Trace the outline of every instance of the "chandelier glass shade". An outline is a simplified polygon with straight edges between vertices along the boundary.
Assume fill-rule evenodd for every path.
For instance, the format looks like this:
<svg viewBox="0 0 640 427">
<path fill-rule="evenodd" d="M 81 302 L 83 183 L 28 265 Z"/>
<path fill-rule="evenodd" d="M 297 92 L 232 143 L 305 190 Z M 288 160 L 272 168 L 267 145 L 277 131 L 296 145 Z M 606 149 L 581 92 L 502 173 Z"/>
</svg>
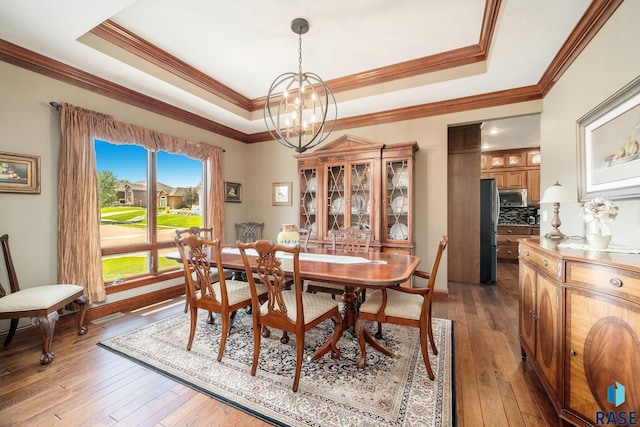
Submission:
<svg viewBox="0 0 640 427">
<path fill-rule="evenodd" d="M 292 21 L 291 28 L 299 36 L 299 67 L 298 72 L 283 73 L 275 79 L 270 88 L 265 102 L 264 113 L 264 119 L 268 130 L 272 137 L 283 145 L 301 153 L 316 146 L 325 140 L 333 130 L 337 116 L 337 111 L 334 95 L 321 78 L 316 73 L 302 73 L 302 40 L 301 35 L 308 32 L 309 24 L 305 19 L 297 18 Z M 330 118 L 330 128 L 326 120 Z"/>
</svg>

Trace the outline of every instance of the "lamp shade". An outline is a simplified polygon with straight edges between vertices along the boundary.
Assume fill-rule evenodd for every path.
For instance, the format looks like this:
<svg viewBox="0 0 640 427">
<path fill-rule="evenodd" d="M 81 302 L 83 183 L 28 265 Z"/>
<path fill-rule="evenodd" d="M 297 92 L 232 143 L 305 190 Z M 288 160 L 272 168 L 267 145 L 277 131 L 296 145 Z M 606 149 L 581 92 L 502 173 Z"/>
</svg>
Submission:
<svg viewBox="0 0 640 427">
<path fill-rule="evenodd" d="M 572 202 L 576 202 L 576 197 L 565 187 L 556 182 L 554 185 L 550 186 L 546 189 L 540 202 L 541 203 L 551 203 Z"/>
</svg>

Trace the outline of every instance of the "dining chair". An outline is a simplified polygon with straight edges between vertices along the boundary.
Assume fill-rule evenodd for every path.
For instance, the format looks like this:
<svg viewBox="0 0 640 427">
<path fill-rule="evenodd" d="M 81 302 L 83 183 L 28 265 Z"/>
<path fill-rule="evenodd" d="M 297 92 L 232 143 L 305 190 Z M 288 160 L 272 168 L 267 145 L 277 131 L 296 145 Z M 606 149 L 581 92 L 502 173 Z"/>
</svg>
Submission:
<svg viewBox="0 0 640 427">
<path fill-rule="evenodd" d="M 5 234 L 0 237 L 11 293 L 7 294 L 0 283 L 0 319 L 10 319 L 10 328 L 4 343 L 4 348 L 8 347 L 14 336 L 17 329 L 19 318 L 30 317 L 32 325 L 37 325 L 40 329 L 42 341 L 42 353 L 40 357 L 40 365 L 46 365 L 54 361 L 54 353 L 50 350 L 56 323 L 59 318 L 58 310 L 62 309 L 68 304 L 74 302 L 80 307 L 77 335 L 85 335 L 88 329 L 84 324 L 84 320 L 89 299 L 84 295 L 83 286 L 71 284 L 56 284 L 30 287 L 21 290 L 12 258 L 9 245 L 9 236 Z"/>
<path fill-rule="evenodd" d="M 263 233 L 264 223 L 250 222 L 245 222 L 241 223 L 237 223 L 235 224 L 237 239 L 245 243 L 247 243 L 262 239 Z"/>
<path fill-rule="evenodd" d="M 398 286 L 375 291 L 360 305 L 356 327 L 361 353 L 357 366 L 362 369 L 366 366 L 365 330 L 368 331 L 368 324 L 362 320 L 377 321 L 379 330 L 381 323 L 387 323 L 405 326 L 418 327 L 420 331 L 420 345 L 424 362 L 431 380 L 435 379 L 430 363 L 428 354 L 427 339 L 429 340 L 434 354 L 438 353 L 433 335 L 431 315 L 431 300 L 436 277 L 442 255 L 447 245 L 448 238 L 445 234 L 440 241 L 435 259 L 432 265 L 431 272 L 416 271 L 412 274 L 416 277 L 429 280 L 426 288 L 405 288 Z"/>
<path fill-rule="evenodd" d="M 189 235 L 195 235 L 209 239 L 213 239 L 213 229 L 203 227 L 196 226 L 182 229 L 176 229 L 175 232 L 178 238 L 183 238 Z M 211 281 L 216 283 L 219 279 L 218 273 L 219 275 L 218 269 L 213 269 L 211 272 Z M 224 276 L 227 279 L 231 277 L 233 273 L 232 271 L 223 270 Z M 185 305 L 184 312 L 187 313 L 189 304 L 189 299 L 185 297 Z M 185 295 L 187 295 L 187 284 L 185 281 Z M 208 320 L 208 323 L 213 323 L 211 315 Z"/>
<path fill-rule="evenodd" d="M 199 308 L 220 314 L 221 322 L 221 335 L 217 361 L 221 361 L 228 336 L 237 310 L 251 304 L 251 291 L 247 282 L 227 280 L 222 270 L 221 252 L 219 239 L 212 240 L 192 233 L 183 238 L 176 237 L 176 243 L 183 263 L 187 288 L 187 297 L 190 309 L 190 331 L 186 350 L 190 351 L 194 338 Z M 265 300 L 267 289 L 263 286 L 256 286 L 256 295 L 259 300 Z M 213 269 L 218 269 L 218 281 L 213 282 L 211 278 Z"/>
<path fill-rule="evenodd" d="M 343 230 L 332 230 L 330 233 L 332 240 L 332 250 L 337 250 L 343 252 L 356 252 L 361 251 L 368 252 L 370 249 L 370 245 L 372 233 L 371 230 L 361 230 L 356 227 L 349 227 Z M 344 291 L 344 285 L 314 281 L 306 281 L 307 292 L 321 292 L 331 294 L 333 299 L 338 295 L 342 295 Z M 359 289 L 355 291 L 361 301 L 365 296 L 364 289 Z"/>
<path fill-rule="evenodd" d="M 255 376 L 259 358 L 261 337 L 269 337 L 268 326 L 296 334 L 296 363 L 293 389 L 295 393 L 298 388 L 303 358 L 305 333 L 327 319 L 332 318 L 334 322 L 334 330 L 330 338 L 331 356 L 336 359 L 340 354 L 337 343 L 342 333 L 341 320 L 337 302 L 330 299 L 303 292 L 299 264 L 300 245 L 288 246 L 276 244 L 268 240 L 260 240 L 250 243 L 237 242 L 243 261 L 251 289 L 254 342 L 254 351 L 251 375 Z M 281 263 L 290 263 L 293 276 L 293 289 L 287 290 L 285 272 Z M 268 289 L 268 298 L 263 304 L 260 299 L 259 288 L 260 283 Z M 250 256 L 250 251 L 256 251 L 256 257 Z M 282 254 L 293 257 L 282 260 Z"/>
</svg>

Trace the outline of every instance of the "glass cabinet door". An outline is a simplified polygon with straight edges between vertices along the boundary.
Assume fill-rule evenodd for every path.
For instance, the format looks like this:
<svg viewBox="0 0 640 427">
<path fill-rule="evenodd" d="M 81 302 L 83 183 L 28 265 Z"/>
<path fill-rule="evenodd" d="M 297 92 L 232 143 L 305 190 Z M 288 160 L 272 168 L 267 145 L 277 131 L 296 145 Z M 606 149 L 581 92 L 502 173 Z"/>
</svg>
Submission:
<svg viewBox="0 0 640 427">
<path fill-rule="evenodd" d="M 300 169 L 300 212 L 299 227 L 310 230 L 310 237 L 315 238 L 318 236 L 317 225 L 318 203 L 317 195 L 318 189 L 316 168 L 309 168 L 307 169 Z"/>
<path fill-rule="evenodd" d="M 386 180 L 384 188 L 387 208 L 383 214 L 386 236 L 384 236 L 387 240 L 406 241 L 410 239 L 410 201 L 410 186 L 411 182 L 409 172 L 408 160 L 395 160 L 386 162 Z"/>
<path fill-rule="evenodd" d="M 359 163 L 333 164 L 327 166 L 326 174 L 327 196 L 327 221 L 326 238 L 329 238 L 331 230 L 340 230 L 352 226 L 365 230 L 372 230 L 372 205 L 373 201 L 372 180 L 372 163 L 368 161 Z"/>
</svg>

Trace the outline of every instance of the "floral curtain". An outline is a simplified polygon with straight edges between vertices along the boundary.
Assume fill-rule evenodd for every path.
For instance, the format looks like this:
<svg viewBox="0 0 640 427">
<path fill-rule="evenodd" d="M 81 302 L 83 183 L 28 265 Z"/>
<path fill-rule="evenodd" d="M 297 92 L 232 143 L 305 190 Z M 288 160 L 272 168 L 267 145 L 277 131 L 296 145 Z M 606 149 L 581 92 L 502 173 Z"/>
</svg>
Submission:
<svg viewBox="0 0 640 427">
<path fill-rule="evenodd" d="M 204 226 L 213 228 L 213 236 L 224 240 L 224 213 L 222 167 L 222 148 L 175 137 L 141 127 L 117 121 L 111 116 L 61 103 L 61 128 L 62 136 L 58 168 L 58 282 L 80 284 L 91 302 L 105 301 L 106 293 L 102 278 L 102 269 L 99 228 L 100 220 L 94 139 L 101 139 L 117 144 L 137 144 L 154 151 L 164 151 L 202 160 L 205 165 L 205 175 L 207 208 L 203 218 Z"/>
</svg>

